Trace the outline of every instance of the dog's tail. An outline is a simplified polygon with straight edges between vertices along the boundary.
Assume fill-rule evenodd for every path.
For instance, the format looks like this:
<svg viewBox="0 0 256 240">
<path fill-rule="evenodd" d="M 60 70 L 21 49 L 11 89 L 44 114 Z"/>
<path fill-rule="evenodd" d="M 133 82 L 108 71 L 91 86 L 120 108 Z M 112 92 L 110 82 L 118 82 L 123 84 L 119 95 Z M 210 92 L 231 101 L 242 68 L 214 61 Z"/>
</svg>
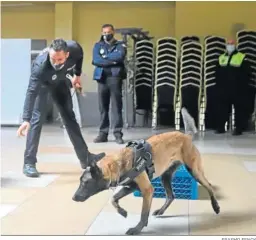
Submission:
<svg viewBox="0 0 256 240">
<path fill-rule="evenodd" d="M 193 118 L 189 113 L 185 107 L 184 106 L 181 110 L 181 112 L 183 119 L 185 129 L 185 133 L 193 136 L 197 133 L 197 128 L 195 122 Z"/>
</svg>

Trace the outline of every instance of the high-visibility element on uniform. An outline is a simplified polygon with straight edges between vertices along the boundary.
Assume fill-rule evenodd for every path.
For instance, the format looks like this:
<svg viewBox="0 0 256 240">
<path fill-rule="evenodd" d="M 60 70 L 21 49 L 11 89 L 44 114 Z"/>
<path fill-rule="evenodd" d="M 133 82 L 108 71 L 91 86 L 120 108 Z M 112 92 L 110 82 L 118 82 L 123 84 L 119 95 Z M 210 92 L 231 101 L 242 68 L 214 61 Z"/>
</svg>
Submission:
<svg viewBox="0 0 256 240">
<path fill-rule="evenodd" d="M 230 60 L 230 65 L 234 67 L 240 67 L 245 57 L 245 54 L 238 52 L 232 56 L 231 57 L 226 55 L 227 54 L 222 54 L 219 58 L 219 65 L 222 66 L 227 66 L 229 62 L 229 58 Z"/>
<path fill-rule="evenodd" d="M 219 58 L 218 65 L 216 71 L 216 103 L 216 115 L 217 119 L 216 120 L 217 132 L 221 133 L 224 132 L 225 123 L 228 121 L 232 109 L 232 105 L 234 105 L 235 111 L 235 119 L 236 133 L 240 134 L 245 127 L 245 125 L 248 120 L 247 108 L 246 97 L 248 90 L 250 75 L 250 68 L 246 59 L 246 55 L 235 50 L 232 54 L 228 55 L 227 53 L 222 54 Z"/>
</svg>

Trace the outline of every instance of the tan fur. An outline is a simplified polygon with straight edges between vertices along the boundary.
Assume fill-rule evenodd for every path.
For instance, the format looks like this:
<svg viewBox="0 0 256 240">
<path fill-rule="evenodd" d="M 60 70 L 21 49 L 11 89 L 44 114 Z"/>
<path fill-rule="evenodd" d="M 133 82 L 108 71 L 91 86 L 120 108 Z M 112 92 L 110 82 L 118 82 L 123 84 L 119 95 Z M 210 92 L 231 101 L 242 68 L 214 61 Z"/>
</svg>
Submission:
<svg viewBox="0 0 256 240">
<path fill-rule="evenodd" d="M 173 174 L 180 165 L 183 164 L 187 167 L 187 169 L 198 182 L 207 189 L 211 202 L 212 207 L 216 214 L 220 213 L 220 208 L 211 185 L 204 175 L 201 157 L 198 150 L 191 140 L 197 131 L 194 120 L 186 109 L 182 108 L 182 114 L 187 135 L 177 131 L 164 133 L 150 137 L 147 141 L 151 146 L 152 150 L 152 158 L 155 170 L 154 178 L 161 176 L 161 180 L 166 193 L 166 200 L 164 204 L 161 208 L 154 211 L 153 215 L 162 215 L 173 201 L 175 197 L 172 188 L 171 181 Z M 138 188 L 141 192 L 143 198 L 141 216 L 139 223 L 133 228 L 129 229 L 126 234 L 131 235 L 138 234 L 148 223 L 148 218 L 153 197 L 154 189 L 146 171 L 142 171 L 137 177 L 118 192 L 112 197 L 112 204 L 116 209 L 119 214 L 126 217 L 128 212 L 119 205 L 119 200 L 131 193 Z M 129 148 L 124 148 L 116 154 L 108 155 L 98 162 L 97 164 L 103 174 L 103 178 L 111 183 L 112 182 L 118 182 L 121 176 L 132 168 L 133 158 L 133 149 Z"/>
<path fill-rule="evenodd" d="M 155 168 L 155 177 L 161 176 L 170 166 L 174 160 L 180 160 L 192 169 L 197 166 L 197 167 L 201 168 L 201 159 L 200 155 L 198 151 L 192 142 L 192 137 L 177 131 L 152 136 L 146 141 L 151 145 L 152 149 L 152 156 Z M 131 148 L 123 148 L 119 153 L 105 156 L 103 159 L 98 162 L 98 166 L 100 167 L 103 172 L 104 178 L 114 181 L 118 178 L 120 174 L 127 172 L 131 168 L 133 159 L 133 153 Z"/>
<path fill-rule="evenodd" d="M 174 199 L 173 191 L 170 183 L 172 175 L 180 164 L 185 164 L 190 172 L 198 182 L 206 188 L 210 197 L 213 210 L 218 214 L 220 209 L 211 185 L 204 176 L 201 157 L 199 152 L 192 141 L 192 136 L 175 131 L 152 136 L 146 141 L 152 146 L 152 159 L 154 163 L 155 171 L 155 177 L 162 176 L 162 182 L 166 192 L 166 200 L 163 206 L 155 211 L 152 215 L 162 215 L 170 205 Z M 133 192 L 137 186 L 140 190 L 143 198 L 141 217 L 139 223 L 134 228 L 130 228 L 125 234 L 131 235 L 138 234 L 148 223 L 148 218 L 153 197 L 154 189 L 145 170 L 134 179 L 134 182 L 119 191 L 112 198 L 112 204 L 121 215 L 125 217 L 127 216 L 127 211 L 121 207 L 118 203 L 120 199 Z M 125 173 L 131 169 L 133 160 L 133 150 L 130 148 L 124 148 L 116 154 L 106 156 L 97 163 L 103 174 L 103 178 L 112 182 L 116 182 Z"/>
</svg>

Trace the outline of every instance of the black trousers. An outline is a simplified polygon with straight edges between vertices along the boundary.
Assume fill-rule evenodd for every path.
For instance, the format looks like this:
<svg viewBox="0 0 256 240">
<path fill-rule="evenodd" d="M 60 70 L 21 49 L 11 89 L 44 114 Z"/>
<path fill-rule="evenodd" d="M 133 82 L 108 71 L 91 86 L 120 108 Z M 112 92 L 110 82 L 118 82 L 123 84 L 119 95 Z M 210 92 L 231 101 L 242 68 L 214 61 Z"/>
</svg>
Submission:
<svg viewBox="0 0 256 240">
<path fill-rule="evenodd" d="M 225 124 L 229 119 L 229 117 L 232 111 L 232 105 L 234 105 L 235 115 L 235 126 L 237 130 L 243 130 L 247 119 L 248 117 L 247 110 L 245 106 L 245 96 L 243 95 L 231 93 L 232 94 L 227 94 L 228 90 L 226 92 L 220 95 L 218 94 L 219 97 L 217 106 L 216 111 L 217 118 L 216 121 L 217 124 L 216 129 L 221 130 L 225 129 Z"/>
<path fill-rule="evenodd" d="M 255 102 L 256 88 L 251 86 L 249 86 L 248 91 L 248 97 L 247 95 L 248 103 L 248 117 L 249 115 L 248 119 L 253 113 L 255 108 Z"/>
<path fill-rule="evenodd" d="M 118 137 L 123 135 L 122 130 L 123 126 L 122 109 L 122 79 L 114 77 L 106 77 L 104 81 L 98 82 L 98 96 L 100 116 L 100 135 L 108 135 L 109 131 L 110 124 L 109 117 L 109 111 L 110 101 L 111 99 L 111 103 L 113 122 L 112 120 L 114 131 L 113 130 L 114 136 Z"/>
<path fill-rule="evenodd" d="M 88 148 L 84 140 L 79 126 L 76 120 L 73 110 L 72 98 L 71 96 L 70 89 L 64 81 L 53 87 L 42 86 L 36 100 L 32 116 L 30 129 L 27 136 L 26 147 L 24 155 L 24 164 L 34 164 L 38 161 L 36 157 L 38 149 L 42 127 L 45 120 L 47 107 L 46 106 L 46 102 L 48 93 L 52 94 L 52 98 L 58 109 L 60 113 L 70 139 L 74 147 L 77 156 L 80 162 L 87 163 Z"/>
<path fill-rule="evenodd" d="M 205 125 L 206 129 L 216 129 L 216 119 L 217 119 L 215 111 L 216 109 L 216 98 L 217 100 L 216 91 L 216 86 L 211 86 L 206 89 L 206 93 L 207 97 L 206 96 L 207 103 L 205 111 Z"/>
</svg>

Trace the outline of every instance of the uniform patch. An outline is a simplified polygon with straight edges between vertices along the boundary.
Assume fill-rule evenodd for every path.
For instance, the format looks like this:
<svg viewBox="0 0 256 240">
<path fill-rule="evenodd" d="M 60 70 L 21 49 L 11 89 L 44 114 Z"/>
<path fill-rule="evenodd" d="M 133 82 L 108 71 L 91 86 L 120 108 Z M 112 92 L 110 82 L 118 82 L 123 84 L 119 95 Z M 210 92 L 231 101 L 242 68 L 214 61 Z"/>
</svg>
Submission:
<svg viewBox="0 0 256 240">
<path fill-rule="evenodd" d="M 76 65 L 75 63 L 73 66 L 67 69 L 67 71 L 69 71 L 73 69 Z"/>
<path fill-rule="evenodd" d="M 104 49 L 102 47 L 100 50 L 100 54 L 103 54 L 104 53 Z"/>
<path fill-rule="evenodd" d="M 52 79 L 53 81 L 57 79 L 57 75 L 55 73 L 52 77 Z"/>
<path fill-rule="evenodd" d="M 66 78 L 70 80 L 72 80 L 72 76 L 70 74 L 66 74 Z"/>
</svg>

